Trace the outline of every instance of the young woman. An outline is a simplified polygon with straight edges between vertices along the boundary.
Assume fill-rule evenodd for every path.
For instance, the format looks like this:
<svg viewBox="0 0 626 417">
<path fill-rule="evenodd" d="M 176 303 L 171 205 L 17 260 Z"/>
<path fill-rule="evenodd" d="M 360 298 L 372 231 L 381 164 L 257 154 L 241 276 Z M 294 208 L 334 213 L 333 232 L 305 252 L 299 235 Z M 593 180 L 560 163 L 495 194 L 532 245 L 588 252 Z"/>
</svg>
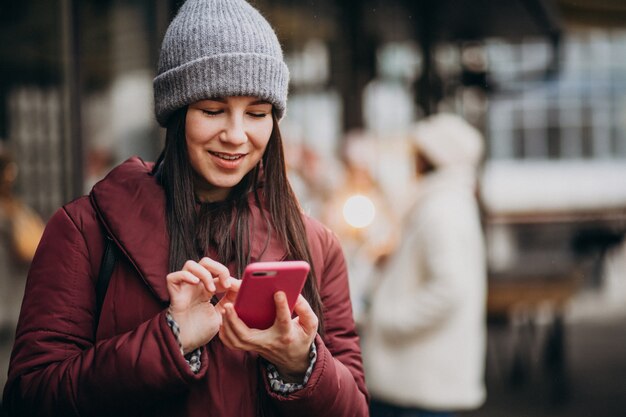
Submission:
<svg viewBox="0 0 626 417">
<path fill-rule="evenodd" d="M 288 73 L 276 35 L 260 13 L 242 0 L 187 0 L 170 26 L 162 45 L 158 74 L 154 81 L 156 118 L 167 130 L 165 148 L 154 165 L 132 157 L 95 186 L 89 196 L 77 199 L 60 209 L 49 222 L 30 271 L 3 402 L 12 415 L 114 416 L 254 416 L 258 415 L 339 416 L 366 416 L 368 396 L 364 382 L 358 338 L 353 323 L 345 264 L 339 243 L 330 231 L 302 214 L 287 180 L 278 121 L 285 111 Z M 283 292 L 275 295 L 277 320 L 268 330 L 249 329 L 232 309 L 243 270 L 249 262 L 305 259 L 313 267 L 291 318 Z M 119 253 L 100 313 L 96 301 L 96 286 L 106 239 L 112 239 Z"/>
</svg>

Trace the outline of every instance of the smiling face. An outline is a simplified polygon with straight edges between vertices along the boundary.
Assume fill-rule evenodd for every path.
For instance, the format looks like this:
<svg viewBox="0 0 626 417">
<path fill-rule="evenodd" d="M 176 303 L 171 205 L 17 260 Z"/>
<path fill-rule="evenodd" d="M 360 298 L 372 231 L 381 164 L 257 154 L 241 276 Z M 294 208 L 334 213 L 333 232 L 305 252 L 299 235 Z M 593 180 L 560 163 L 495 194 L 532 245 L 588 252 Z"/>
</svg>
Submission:
<svg viewBox="0 0 626 417">
<path fill-rule="evenodd" d="M 199 101 L 188 106 L 185 125 L 186 141 L 190 163 L 194 171 L 194 185 L 197 198 L 201 201 L 220 201 L 226 199 L 232 187 L 239 183 L 246 174 L 254 168 L 263 156 L 273 129 L 272 104 L 253 97 L 238 97 L 217 98 Z"/>
</svg>

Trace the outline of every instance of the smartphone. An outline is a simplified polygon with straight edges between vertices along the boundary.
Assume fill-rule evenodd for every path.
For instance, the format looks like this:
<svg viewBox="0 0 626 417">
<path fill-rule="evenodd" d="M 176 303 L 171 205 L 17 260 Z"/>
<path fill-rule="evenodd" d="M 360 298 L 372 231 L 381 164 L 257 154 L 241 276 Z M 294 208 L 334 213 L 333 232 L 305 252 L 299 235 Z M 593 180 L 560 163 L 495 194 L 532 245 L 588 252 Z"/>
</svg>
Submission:
<svg viewBox="0 0 626 417">
<path fill-rule="evenodd" d="M 249 328 L 266 329 L 272 326 L 275 320 L 276 314 L 274 295 L 277 291 L 282 291 L 286 294 L 290 311 L 292 314 L 298 296 L 301 292 L 311 266 L 306 261 L 279 261 L 277 262 L 258 262 L 250 264 L 245 268 L 240 288 L 235 301 L 234 307 L 239 317 Z"/>
</svg>

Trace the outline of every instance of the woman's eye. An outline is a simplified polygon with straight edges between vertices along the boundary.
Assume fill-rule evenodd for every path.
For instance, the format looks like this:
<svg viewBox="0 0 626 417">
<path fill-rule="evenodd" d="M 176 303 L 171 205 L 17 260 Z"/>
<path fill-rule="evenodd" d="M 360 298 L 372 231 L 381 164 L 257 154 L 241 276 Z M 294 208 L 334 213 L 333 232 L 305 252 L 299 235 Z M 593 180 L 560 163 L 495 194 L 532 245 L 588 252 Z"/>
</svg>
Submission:
<svg viewBox="0 0 626 417">
<path fill-rule="evenodd" d="M 262 118 L 266 117 L 268 113 L 264 112 L 248 112 L 249 115 L 256 118 Z"/>
<path fill-rule="evenodd" d="M 202 109 L 202 112 L 207 115 L 210 116 L 215 116 L 220 114 L 223 113 L 223 110 L 212 110 Z"/>
</svg>

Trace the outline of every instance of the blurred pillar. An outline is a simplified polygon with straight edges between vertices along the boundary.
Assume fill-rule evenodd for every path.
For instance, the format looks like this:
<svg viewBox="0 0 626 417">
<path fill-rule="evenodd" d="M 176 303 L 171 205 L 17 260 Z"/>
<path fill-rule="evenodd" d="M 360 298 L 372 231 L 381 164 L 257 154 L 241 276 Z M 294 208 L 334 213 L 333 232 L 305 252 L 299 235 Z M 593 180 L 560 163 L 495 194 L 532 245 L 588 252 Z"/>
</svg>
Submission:
<svg viewBox="0 0 626 417">
<path fill-rule="evenodd" d="M 443 97 L 443 84 L 435 66 L 434 55 L 434 49 L 438 36 L 437 32 L 439 13 L 442 8 L 442 1 L 409 1 L 407 6 L 416 18 L 417 16 L 416 35 L 422 54 L 422 65 L 420 77 L 416 79 L 414 86 L 415 102 L 421 109 L 425 117 L 436 112 L 438 103 Z"/>
<path fill-rule="evenodd" d="M 373 38 L 367 33 L 363 14 L 364 0 L 345 0 L 337 3 L 338 13 L 338 29 L 341 35 L 337 37 L 336 45 L 331 45 L 332 53 L 331 77 L 341 95 L 343 104 L 343 126 L 344 132 L 364 127 L 363 116 L 363 91 L 368 82 L 375 77 L 376 45 Z"/>
<path fill-rule="evenodd" d="M 79 29 L 79 0 L 61 0 L 63 68 L 63 93 L 64 113 L 63 126 L 64 138 L 60 157 L 63 162 L 62 167 L 63 201 L 69 201 L 81 195 L 83 190 L 83 149 L 81 115 L 81 75 Z"/>
</svg>

